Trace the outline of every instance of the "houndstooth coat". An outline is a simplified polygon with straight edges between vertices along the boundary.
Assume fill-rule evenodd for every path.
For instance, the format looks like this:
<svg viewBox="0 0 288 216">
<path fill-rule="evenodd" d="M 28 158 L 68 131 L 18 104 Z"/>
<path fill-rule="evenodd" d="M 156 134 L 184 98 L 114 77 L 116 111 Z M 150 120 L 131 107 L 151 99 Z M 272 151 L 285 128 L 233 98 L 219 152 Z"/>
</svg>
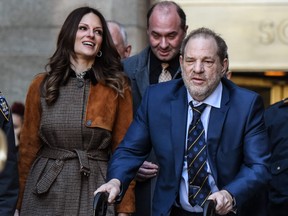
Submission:
<svg viewBox="0 0 288 216">
<path fill-rule="evenodd" d="M 21 216 L 30 215 L 81 215 L 86 216 L 93 215 L 92 207 L 93 199 L 93 193 L 99 186 L 105 182 L 107 165 L 111 151 L 115 149 L 123 137 L 132 119 L 132 103 L 130 90 L 126 90 L 125 98 L 117 97 L 115 91 L 110 88 L 99 83 L 92 85 L 89 79 L 84 80 L 84 84 L 81 88 L 76 77 L 71 77 L 66 85 L 60 88 L 60 94 L 54 106 L 47 106 L 45 99 L 41 98 L 39 88 L 45 75 L 40 75 L 35 78 L 30 87 L 27 95 L 24 125 L 21 135 L 19 168 L 20 172 L 20 195 L 17 208 L 21 208 Z M 134 183 L 133 181 L 122 202 L 117 208 L 118 212 L 134 212 Z M 108 215 L 114 215 L 114 207 L 110 206 Z"/>
</svg>

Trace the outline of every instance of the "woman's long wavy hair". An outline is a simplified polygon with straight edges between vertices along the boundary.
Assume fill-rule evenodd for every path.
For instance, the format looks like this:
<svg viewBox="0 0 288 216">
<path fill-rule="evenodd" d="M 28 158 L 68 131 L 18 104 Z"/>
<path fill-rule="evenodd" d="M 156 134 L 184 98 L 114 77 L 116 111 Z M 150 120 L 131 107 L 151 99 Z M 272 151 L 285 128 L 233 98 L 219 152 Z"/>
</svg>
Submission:
<svg viewBox="0 0 288 216">
<path fill-rule="evenodd" d="M 121 63 L 121 59 L 116 49 L 110 34 L 104 16 L 97 10 L 90 7 L 80 7 L 71 12 L 66 19 L 61 29 L 58 37 L 56 50 L 45 67 L 47 73 L 42 85 L 42 95 L 45 99 L 47 104 L 51 105 L 55 103 L 59 95 L 59 90 L 61 85 L 65 85 L 70 77 L 69 74 L 71 64 L 70 59 L 71 55 L 75 60 L 76 56 L 74 49 L 75 39 L 79 24 L 84 15 L 89 13 L 93 13 L 100 18 L 103 29 L 103 39 L 101 47 L 102 57 L 96 57 L 92 69 L 97 82 L 104 84 L 114 89 L 117 93 L 117 95 L 124 96 L 124 92 L 127 85 L 126 84 L 128 79 L 123 72 L 123 68 Z"/>
</svg>

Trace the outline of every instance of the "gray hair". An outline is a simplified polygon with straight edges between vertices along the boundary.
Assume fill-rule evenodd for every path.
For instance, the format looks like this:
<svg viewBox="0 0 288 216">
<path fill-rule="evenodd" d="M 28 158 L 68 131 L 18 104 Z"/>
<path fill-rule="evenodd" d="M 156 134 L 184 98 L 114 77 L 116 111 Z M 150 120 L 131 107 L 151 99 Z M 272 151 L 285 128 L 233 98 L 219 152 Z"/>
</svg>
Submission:
<svg viewBox="0 0 288 216">
<path fill-rule="evenodd" d="M 121 36 L 122 36 L 124 43 L 125 46 L 129 45 L 128 44 L 128 37 L 127 32 L 125 26 L 118 22 L 113 20 L 109 20 L 108 19 L 107 24 L 110 23 L 115 24 L 119 27 Z"/>
<path fill-rule="evenodd" d="M 203 27 L 194 30 L 188 34 L 188 36 L 183 40 L 182 45 L 180 51 L 181 54 L 184 55 L 184 53 L 186 46 L 188 42 L 191 38 L 203 37 L 205 38 L 210 37 L 214 38 L 217 44 L 218 49 L 217 54 L 222 62 L 225 58 L 228 58 L 228 48 L 225 41 L 224 40 L 220 35 L 216 33 L 212 30 L 208 28 Z"/>
</svg>

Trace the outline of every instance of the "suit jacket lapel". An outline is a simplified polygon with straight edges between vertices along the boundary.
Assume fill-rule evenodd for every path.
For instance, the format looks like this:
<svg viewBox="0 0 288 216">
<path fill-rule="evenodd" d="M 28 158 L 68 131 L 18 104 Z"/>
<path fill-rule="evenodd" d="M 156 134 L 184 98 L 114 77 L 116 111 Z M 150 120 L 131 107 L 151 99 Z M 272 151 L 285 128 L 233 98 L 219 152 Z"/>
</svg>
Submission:
<svg viewBox="0 0 288 216">
<path fill-rule="evenodd" d="M 136 71 L 135 77 L 136 79 L 137 85 L 139 89 L 139 91 L 142 97 L 143 97 L 144 94 L 146 89 L 149 85 L 149 76 L 148 69 L 147 67 L 143 67 Z"/>
<path fill-rule="evenodd" d="M 140 56 L 144 56 L 141 58 L 139 58 L 135 74 L 135 77 L 139 91 L 142 97 L 143 97 L 144 94 L 146 89 L 149 85 L 149 64 L 150 66 L 149 58 L 150 60 L 149 55 L 150 51 L 149 47 L 144 50 L 143 49 L 143 54 Z"/>
<path fill-rule="evenodd" d="M 188 107 L 187 97 L 187 93 L 186 89 L 183 84 L 177 92 L 176 91 L 175 99 L 171 101 L 171 131 L 173 131 L 172 138 L 172 143 L 174 150 L 175 170 L 176 176 L 181 176 L 181 174 L 183 166 L 184 154 L 185 151 L 186 133 L 187 111 Z"/>
<path fill-rule="evenodd" d="M 216 166 L 216 156 L 217 150 L 219 146 L 220 138 L 221 137 L 224 124 L 227 112 L 229 109 L 229 105 L 227 104 L 229 100 L 229 92 L 227 88 L 224 84 L 223 86 L 223 90 L 222 95 L 221 105 L 220 109 L 212 107 L 211 110 L 210 114 L 209 125 L 207 135 L 208 156 L 210 163 L 210 165 L 209 163 L 214 178 L 217 184 L 217 170 L 215 164 Z"/>
</svg>

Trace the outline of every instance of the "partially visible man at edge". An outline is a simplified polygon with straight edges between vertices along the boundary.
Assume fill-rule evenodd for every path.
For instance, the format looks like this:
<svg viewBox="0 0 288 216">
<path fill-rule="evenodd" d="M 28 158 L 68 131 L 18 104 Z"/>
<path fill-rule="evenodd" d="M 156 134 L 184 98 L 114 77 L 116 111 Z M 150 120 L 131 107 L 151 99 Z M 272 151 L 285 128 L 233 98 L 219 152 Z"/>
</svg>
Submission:
<svg viewBox="0 0 288 216">
<path fill-rule="evenodd" d="M 8 148 L 8 152 L 7 159 L 4 170 L 0 171 L 0 216 L 10 216 L 14 214 L 18 197 L 19 188 L 18 177 L 17 154 L 15 143 L 14 131 L 11 110 L 5 98 L 0 92 L 0 126 L 6 136 Z"/>
<path fill-rule="evenodd" d="M 146 89 L 151 84 L 155 84 L 159 82 L 159 77 L 162 71 L 161 63 L 169 63 L 168 69 L 172 79 L 181 77 L 179 59 L 181 44 L 186 35 L 188 27 L 186 24 L 186 15 L 182 8 L 176 3 L 172 1 L 162 1 L 154 4 L 147 12 L 147 33 L 149 41 L 149 45 L 138 54 L 124 60 L 123 62 L 124 70 L 131 79 L 133 100 L 133 109 L 135 114 Z M 135 216 L 147 216 L 151 215 L 152 202 L 158 169 L 157 160 L 152 149 L 150 156 L 142 165 L 137 174 L 137 182 L 135 190 L 136 202 L 136 212 Z"/>
</svg>

